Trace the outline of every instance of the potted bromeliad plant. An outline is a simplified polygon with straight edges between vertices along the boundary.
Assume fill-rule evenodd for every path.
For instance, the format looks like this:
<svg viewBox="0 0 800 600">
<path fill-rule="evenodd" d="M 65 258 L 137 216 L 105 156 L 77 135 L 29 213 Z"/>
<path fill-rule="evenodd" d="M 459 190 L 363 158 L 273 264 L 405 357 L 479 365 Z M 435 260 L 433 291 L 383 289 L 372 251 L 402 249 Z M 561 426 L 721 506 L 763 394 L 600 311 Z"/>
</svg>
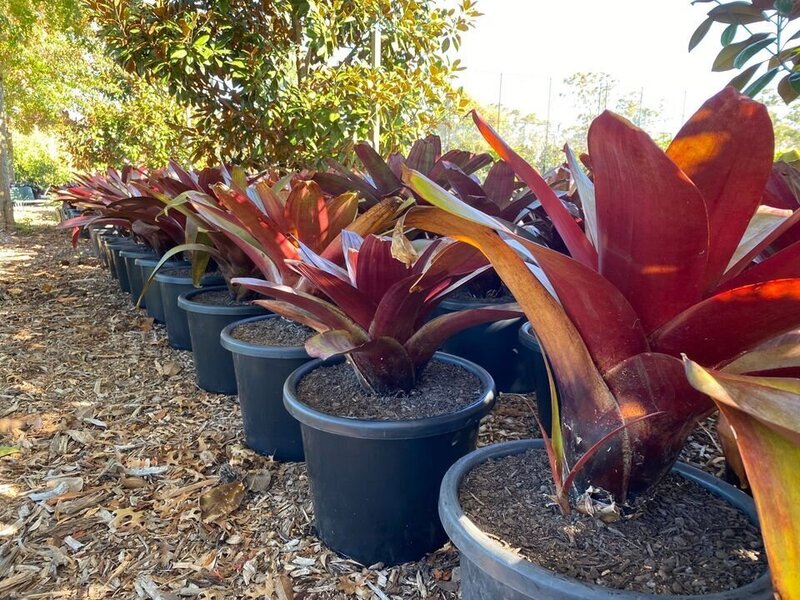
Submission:
<svg viewBox="0 0 800 600">
<path fill-rule="evenodd" d="M 255 302 L 317 332 L 304 345 L 314 360 L 300 367 L 286 380 L 284 398 L 287 409 L 300 422 L 318 534 L 328 546 L 365 564 L 383 563 L 394 564 L 414 559 L 440 546 L 445 537 L 436 513 L 438 486 L 445 471 L 456 459 L 475 448 L 479 423 L 494 403 L 494 383 L 484 369 L 457 357 L 436 352 L 447 336 L 472 325 L 520 316 L 517 304 L 500 305 L 454 313 L 428 320 L 433 310 L 449 292 L 487 269 L 486 260 L 471 247 L 444 239 L 410 242 L 397 231 L 392 238 L 359 235 L 345 229 L 342 234 L 343 267 L 301 244 L 300 259 L 285 262 L 310 285 L 309 291 L 256 279 L 239 279 L 235 282 L 272 299 Z"/>
<path fill-rule="evenodd" d="M 476 154 L 465 150 L 454 149 L 443 153 L 440 137 L 432 135 L 414 142 L 407 156 L 394 152 L 385 160 L 366 142 L 355 144 L 355 151 L 363 170 L 349 170 L 330 160 L 331 171 L 314 174 L 314 180 L 331 193 L 348 190 L 359 193 L 369 203 L 387 197 L 399 195 L 425 204 L 425 200 L 403 185 L 401 179 L 402 169 L 407 168 L 420 172 L 470 205 L 513 226 L 533 220 L 531 209 L 536 199 L 516 178 L 514 172 L 507 163 L 501 160 L 492 165 L 481 183 L 477 173 L 493 163 L 489 153 Z M 449 338 L 441 350 L 463 357 L 484 367 L 492 376 L 499 392 L 531 392 L 529 366 L 519 360 L 517 341 L 521 318 L 471 328 Z M 456 291 L 439 305 L 435 314 L 441 314 L 514 300 L 493 270 L 489 269 Z M 533 231 L 540 232 L 536 227 L 528 227 Z"/>
<path fill-rule="evenodd" d="M 766 567 L 759 555 L 752 503 L 730 485 L 685 467 L 670 473 L 692 429 L 715 408 L 710 398 L 690 385 L 719 396 L 697 370 L 714 373 L 736 362 L 743 373 L 773 369 L 774 362 L 745 359 L 761 345 L 800 325 L 800 244 L 796 243 L 769 257 L 761 252 L 800 218 L 797 210 L 765 222 L 760 205 L 772 165 L 773 134 L 766 108 L 728 88 L 708 101 L 682 129 L 665 152 L 633 124 L 607 111 L 594 121 L 589 132 L 590 177 L 576 177 L 586 218 L 586 232 L 577 227 L 535 170 L 511 150 L 484 121 L 473 115 L 485 138 L 535 192 L 570 250 L 571 258 L 538 245 L 464 203 L 420 174 L 408 170 L 403 179 L 435 207 L 414 207 L 405 224 L 467 242 L 481 250 L 520 303 L 548 357 L 559 394 L 553 406 L 552 436 L 543 444 L 517 442 L 480 449 L 452 467 L 442 484 L 440 512 L 446 529 L 462 553 L 464 598 L 606 598 L 708 594 L 712 598 L 772 598 Z M 797 536 L 785 538 L 790 552 L 771 551 L 774 516 L 757 493 L 776 589 L 785 598 L 797 597 Z M 766 476 L 786 466 L 766 452 L 750 462 Z M 536 263 L 546 277 L 546 288 L 526 263 Z M 764 403 L 762 418 L 775 421 L 771 404 Z M 798 493 L 796 473 L 786 501 Z M 782 433 L 797 441 L 789 421 Z M 688 380 L 680 355 L 690 357 Z M 793 572 L 791 583 L 777 574 Z M 552 483 L 542 474 L 550 468 Z"/>
<path fill-rule="evenodd" d="M 235 239 L 244 240 L 251 247 L 243 246 L 259 262 L 261 275 L 274 283 L 299 288 L 307 287 L 298 273 L 289 267 L 287 261 L 298 260 L 303 248 L 323 256 L 337 264 L 343 264 L 341 233 L 344 227 L 363 235 L 391 228 L 401 203 L 400 199 L 385 199 L 359 215 L 357 196 L 347 192 L 334 198 L 326 197 L 314 182 L 296 179 L 288 193 L 259 184 L 243 193 L 240 189 L 217 186 L 215 192 L 230 213 L 225 215 L 200 203 L 197 207 L 200 212 L 215 211 L 217 227 Z M 232 353 L 246 442 L 251 449 L 284 461 L 304 460 L 302 441 L 298 422 L 288 414 L 283 404 L 283 384 L 290 373 L 310 359 L 303 344 L 313 331 L 302 325 L 272 313 L 228 324 L 220 333 L 221 346 Z"/>
</svg>

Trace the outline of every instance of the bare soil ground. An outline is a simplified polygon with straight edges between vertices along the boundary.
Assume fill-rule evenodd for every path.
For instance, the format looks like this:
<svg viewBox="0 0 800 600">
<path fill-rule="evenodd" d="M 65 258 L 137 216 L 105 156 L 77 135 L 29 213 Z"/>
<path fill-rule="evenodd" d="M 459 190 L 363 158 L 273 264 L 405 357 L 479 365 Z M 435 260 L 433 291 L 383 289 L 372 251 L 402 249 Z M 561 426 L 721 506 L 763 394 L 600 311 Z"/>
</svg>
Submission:
<svg viewBox="0 0 800 600">
<path fill-rule="evenodd" d="M 313 514 L 304 464 L 281 464 L 251 452 L 243 444 L 237 399 L 203 392 L 195 386 L 191 353 L 169 348 L 164 329 L 135 308 L 89 253 L 87 239 L 72 251 L 66 232 L 57 231 L 47 221 L 52 209 L 27 214 L 17 235 L 0 235 L 0 529 L 0 598 L 150 598 L 154 600 L 256 598 L 283 600 L 350 598 L 385 599 L 458 598 L 458 553 L 449 545 L 417 562 L 390 568 L 361 566 L 326 549 L 314 536 Z M 505 395 L 482 427 L 480 444 L 534 436 L 535 426 L 528 397 Z M 714 470 L 720 467 L 713 441 L 701 431 L 694 436 L 690 457 Z"/>
</svg>

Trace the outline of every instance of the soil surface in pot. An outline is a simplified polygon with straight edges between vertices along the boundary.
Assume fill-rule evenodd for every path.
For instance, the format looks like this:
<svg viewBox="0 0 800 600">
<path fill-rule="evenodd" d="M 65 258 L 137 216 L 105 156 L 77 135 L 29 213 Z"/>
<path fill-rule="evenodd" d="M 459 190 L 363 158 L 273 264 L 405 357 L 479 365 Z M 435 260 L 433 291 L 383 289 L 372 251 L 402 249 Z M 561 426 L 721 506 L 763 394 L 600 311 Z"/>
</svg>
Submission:
<svg viewBox="0 0 800 600">
<path fill-rule="evenodd" d="M 459 366 L 432 359 L 423 373 L 416 388 L 410 392 L 387 395 L 372 394 L 363 390 L 352 367 L 347 362 L 315 369 L 301 379 L 297 390 L 298 398 L 304 403 L 318 411 L 336 416 L 368 420 L 410 420 L 432 417 L 456 412 L 478 400 L 482 390 L 478 377 Z"/>
<path fill-rule="evenodd" d="M 522 454 L 490 460 L 474 468 L 463 480 L 458 496 L 465 514 L 485 532 L 531 562 L 566 576 L 607 587 L 650 594 L 700 595 L 735 589 L 752 582 L 765 571 L 767 564 L 759 531 L 741 512 L 696 484 L 672 474 L 656 487 L 650 497 L 638 501 L 621 520 L 607 525 L 598 519 L 577 513 L 563 517 L 547 496 L 554 493 L 545 451 L 530 450 Z"/>
<path fill-rule="evenodd" d="M 290 347 L 304 346 L 305 340 L 314 335 L 315 331 L 306 326 L 280 317 L 249 322 L 238 326 L 231 331 L 231 336 L 240 341 L 256 345 Z"/>
<path fill-rule="evenodd" d="M 231 297 L 230 293 L 226 290 L 211 290 L 194 295 L 191 300 L 198 303 L 203 304 L 221 306 L 250 306 L 250 301 L 241 301 Z"/>
</svg>

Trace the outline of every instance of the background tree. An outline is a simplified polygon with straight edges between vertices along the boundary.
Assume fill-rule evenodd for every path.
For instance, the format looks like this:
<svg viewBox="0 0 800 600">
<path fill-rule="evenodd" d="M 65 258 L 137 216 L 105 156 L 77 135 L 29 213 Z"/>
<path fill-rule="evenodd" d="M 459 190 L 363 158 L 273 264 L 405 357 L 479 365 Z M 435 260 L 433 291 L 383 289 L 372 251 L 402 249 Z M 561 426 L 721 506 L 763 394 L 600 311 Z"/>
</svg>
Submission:
<svg viewBox="0 0 800 600">
<path fill-rule="evenodd" d="M 246 164 L 275 164 L 290 167 L 317 163 L 324 156 L 345 159 L 353 142 L 370 137 L 374 116 L 380 115 L 382 153 L 403 147 L 437 123 L 446 102 L 454 96 L 449 79 L 459 62 L 448 59 L 448 50 L 458 48 L 461 33 L 470 27 L 477 14 L 473 0 L 461 0 L 458 8 L 445 8 L 433 0 L 334 0 L 326 3 L 301 0 L 244 0 L 176 2 L 169 0 L 87 0 L 106 42 L 121 65 L 149 80 L 163 82 L 178 101 L 192 108 L 191 127 L 186 130 L 197 158 L 230 160 Z M 381 68 L 373 68 L 373 30 L 380 28 Z"/>
<path fill-rule="evenodd" d="M 14 179 L 43 188 L 68 181 L 72 169 L 93 170 L 130 163 L 154 167 L 163 166 L 171 155 L 186 162 L 189 156 L 181 133 L 185 123 L 185 110 L 163 89 L 158 89 L 135 74 L 127 73 L 106 54 L 103 43 L 90 22 L 89 15 L 78 0 L 0 0 L 0 92 L 4 92 L 0 108 L 0 196 L 4 228 L 13 222 L 13 211 L 7 187 Z"/>
<path fill-rule="evenodd" d="M 13 144 L 9 114 L 9 106 L 12 101 L 15 83 L 13 78 L 14 70 L 25 67 L 25 61 L 19 50 L 29 42 L 32 35 L 42 23 L 49 23 L 62 30 L 68 30 L 78 14 L 77 0 L 0 0 L 0 229 L 9 229 L 14 227 L 13 207 L 10 192 L 10 186 L 13 181 Z"/>
<path fill-rule="evenodd" d="M 800 0 L 757 0 L 726 2 L 718 0 L 693 0 L 693 3 L 714 3 L 705 19 L 690 38 L 689 51 L 693 50 L 704 38 L 712 28 L 721 27 L 720 50 L 712 66 L 713 71 L 741 70 L 729 83 L 751 97 L 756 96 L 778 76 L 777 91 L 787 105 L 800 96 L 800 22 Z"/>
</svg>

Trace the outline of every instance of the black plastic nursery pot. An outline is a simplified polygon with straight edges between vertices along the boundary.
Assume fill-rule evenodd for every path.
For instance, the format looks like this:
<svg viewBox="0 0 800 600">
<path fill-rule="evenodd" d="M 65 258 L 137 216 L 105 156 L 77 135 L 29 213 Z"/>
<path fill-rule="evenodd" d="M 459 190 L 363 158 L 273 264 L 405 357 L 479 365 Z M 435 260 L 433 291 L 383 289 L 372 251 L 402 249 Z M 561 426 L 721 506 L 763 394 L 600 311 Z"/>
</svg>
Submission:
<svg viewBox="0 0 800 600">
<path fill-rule="evenodd" d="M 526 388 L 535 392 L 537 409 L 540 420 L 549 434 L 552 417 L 550 386 L 545 361 L 546 359 L 536 337 L 533 333 L 530 322 L 525 322 L 519 330 L 518 337 L 519 358 L 523 368 L 522 377 Z"/>
<path fill-rule="evenodd" d="M 521 453 L 533 448 L 544 450 L 542 440 L 522 440 L 496 444 L 479 449 L 462 458 L 451 467 L 442 481 L 439 504 L 439 514 L 447 534 L 460 552 L 461 572 L 461 591 L 463 600 L 503 599 L 508 600 L 771 600 L 773 595 L 768 571 L 750 584 L 736 590 L 704 595 L 656 595 L 617 590 L 586 583 L 554 573 L 523 559 L 483 532 L 464 513 L 458 500 L 460 483 L 468 472 L 485 461 Z M 741 511 L 753 522 L 758 522 L 755 505 L 750 497 L 723 481 L 686 464 L 678 464 L 672 469 L 683 477 L 695 482 L 712 493 L 722 498 Z"/>
<path fill-rule="evenodd" d="M 103 261 L 102 252 L 100 246 L 100 238 L 102 235 L 106 235 L 116 231 L 114 226 L 110 225 L 90 225 L 88 228 L 92 252 L 93 255 Z"/>
<path fill-rule="evenodd" d="M 532 391 L 526 373 L 526 366 L 520 359 L 518 345 L 518 332 L 523 321 L 521 317 L 476 326 L 462 331 L 450 337 L 441 348 L 443 352 L 462 357 L 486 369 L 494 379 L 498 392 L 527 393 Z M 469 309 L 495 305 L 494 304 L 476 299 L 448 299 L 441 302 L 434 314 L 439 315 Z"/>
<path fill-rule="evenodd" d="M 225 327 L 221 333 L 221 345 L 232 353 L 246 445 L 253 450 L 263 455 L 269 455 L 280 461 L 304 461 L 304 456 L 300 425 L 287 411 L 283 402 L 283 391 L 284 383 L 291 373 L 311 359 L 303 346 L 270 346 L 253 344 L 234 338 L 231 331 L 239 325 L 269 319 L 280 318 L 276 315 L 270 314 L 235 322 Z"/>
<path fill-rule="evenodd" d="M 120 257 L 123 259 L 127 273 L 131 296 L 131 300 L 135 304 L 139 299 L 143 290 L 144 282 L 141 269 L 135 262 L 141 258 L 158 258 L 157 254 L 151 249 L 144 247 L 140 247 L 135 249 L 128 249 L 120 251 Z M 140 308 L 146 308 L 146 304 L 144 298 L 140 304 Z"/>
<path fill-rule="evenodd" d="M 495 401 L 495 387 L 491 376 L 482 368 L 459 357 L 437 352 L 434 359 L 458 365 L 476 375 L 481 383 L 481 395 L 469 406 L 451 414 L 407 421 L 385 421 L 345 418 L 322 413 L 301 402 L 297 397 L 297 386 L 301 379 L 314 369 L 343 360 L 339 358 L 325 362 L 317 359 L 305 364 L 289 376 L 284 387 L 284 402 L 288 411 L 300 422 L 318 536 L 330 548 L 365 565 L 380 563 L 391 565 L 418 559 L 425 554 L 438 548 L 447 540 L 437 513 L 439 486 L 443 475 L 454 462 L 476 447 L 480 421 L 491 409 Z"/>
<path fill-rule="evenodd" d="M 100 251 L 100 259 L 103 266 L 107 267 L 112 278 L 117 280 L 117 275 L 110 252 L 110 248 L 109 244 L 116 242 L 126 241 L 130 241 L 130 239 L 118 234 L 101 234 L 98 238 L 98 243 Z"/>
<path fill-rule="evenodd" d="M 113 265 L 113 272 L 116 276 L 121 292 L 130 293 L 131 289 L 127 270 L 124 259 L 119 254 L 124 250 L 136 250 L 143 247 L 128 239 L 124 239 L 117 242 L 108 242 L 106 245 L 108 249 L 110 265 Z"/>
<path fill-rule="evenodd" d="M 165 323 L 165 316 L 160 284 L 154 279 L 147 288 L 142 299 L 141 306 L 145 307 L 149 316 L 159 323 Z M 135 264 L 140 270 L 143 283 L 146 283 L 161 259 L 152 257 L 135 258 Z M 166 262 L 160 269 L 169 269 L 190 267 L 190 262 L 178 260 Z"/>
<path fill-rule="evenodd" d="M 175 273 L 174 269 L 167 270 L 162 268 L 156 273 L 153 284 L 158 286 L 163 308 L 164 320 L 167 331 L 170 346 L 177 349 L 188 350 L 192 349 L 191 339 L 186 311 L 178 306 L 178 298 L 182 295 L 197 289 L 193 286 L 191 276 Z M 204 288 L 224 284 L 224 279 L 217 273 L 203 275 L 200 286 Z"/>
<path fill-rule="evenodd" d="M 231 353 L 221 345 L 220 338 L 221 331 L 229 324 L 247 317 L 265 314 L 266 310 L 259 306 L 250 304 L 233 306 L 201 303 L 192 299 L 199 294 L 210 291 L 227 290 L 227 286 L 214 286 L 185 293 L 178 298 L 178 306 L 186 312 L 188 323 L 195 366 L 196 382 L 201 389 L 211 392 L 233 395 L 237 393 L 236 377 Z"/>
</svg>

